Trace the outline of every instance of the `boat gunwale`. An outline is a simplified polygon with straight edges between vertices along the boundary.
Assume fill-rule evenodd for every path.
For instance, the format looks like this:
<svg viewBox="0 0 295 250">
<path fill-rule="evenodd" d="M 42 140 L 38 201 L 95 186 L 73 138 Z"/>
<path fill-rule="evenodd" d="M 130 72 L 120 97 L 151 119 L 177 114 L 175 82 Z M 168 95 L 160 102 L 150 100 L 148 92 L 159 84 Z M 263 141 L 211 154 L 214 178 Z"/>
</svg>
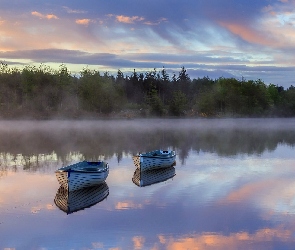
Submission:
<svg viewBox="0 0 295 250">
<path fill-rule="evenodd" d="M 141 154 L 141 153 L 135 156 L 141 157 L 156 158 L 165 158 L 163 159 L 175 157 L 176 155 L 175 151 L 170 150 L 168 154 L 158 154 L 154 155 L 153 156 L 154 152 L 158 152 L 156 151 L 152 151 Z"/>
<path fill-rule="evenodd" d="M 71 169 L 65 170 L 58 170 L 54 172 L 58 173 L 62 173 L 71 172 L 86 173 L 100 173 L 107 172 L 108 170 L 108 168 L 106 168 L 102 170 L 96 170 L 98 171 L 92 170 L 82 170 L 84 169 L 79 170 L 75 169 L 76 170 Z"/>
<path fill-rule="evenodd" d="M 104 166 L 100 166 L 100 164 L 98 166 L 100 167 L 89 167 L 85 166 L 86 170 L 82 167 L 76 166 L 74 166 L 75 164 L 67 166 L 61 168 L 56 170 L 55 173 L 65 173 L 70 172 L 87 173 L 100 173 L 107 172 L 109 170 L 109 166 L 107 162 L 101 161 L 100 163 L 103 163 Z M 89 163 L 91 163 L 90 161 Z"/>
<path fill-rule="evenodd" d="M 145 155 L 141 155 L 138 157 L 151 158 L 158 158 L 167 159 L 175 157 L 175 155 L 169 156 L 151 156 Z"/>
</svg>

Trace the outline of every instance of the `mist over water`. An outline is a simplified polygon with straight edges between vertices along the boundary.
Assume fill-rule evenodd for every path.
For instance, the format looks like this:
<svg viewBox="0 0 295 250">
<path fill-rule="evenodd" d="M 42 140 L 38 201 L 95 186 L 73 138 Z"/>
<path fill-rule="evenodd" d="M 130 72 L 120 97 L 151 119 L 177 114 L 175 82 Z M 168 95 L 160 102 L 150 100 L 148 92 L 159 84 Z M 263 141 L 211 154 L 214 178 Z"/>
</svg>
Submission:
<svg viewBox="0 0 295 250">
<path fill-rule="evenodd" d="M 0 121 L 0 152 L 16 155 L 20 153 L 28 157 L 35 155 L 56 153 L 59 157 L 64 158 L 69 154 L 75 152 L 81 154 L 86 158 L 112 157 L 113 155 L 134 154 L 160 148 L 164 149 L 168 148 L 175 149 L 183 162 L 188 155 L 190 150 L 216 153 L 220 155 L 253 154 L 260 154 L 266 150 L 273 150 L 281 143 L 291 146 L 295 146 L 295 119 L 140 119 L 136 120 L 62 121 L 58 120 L 50 121 Z"/>
</svg>

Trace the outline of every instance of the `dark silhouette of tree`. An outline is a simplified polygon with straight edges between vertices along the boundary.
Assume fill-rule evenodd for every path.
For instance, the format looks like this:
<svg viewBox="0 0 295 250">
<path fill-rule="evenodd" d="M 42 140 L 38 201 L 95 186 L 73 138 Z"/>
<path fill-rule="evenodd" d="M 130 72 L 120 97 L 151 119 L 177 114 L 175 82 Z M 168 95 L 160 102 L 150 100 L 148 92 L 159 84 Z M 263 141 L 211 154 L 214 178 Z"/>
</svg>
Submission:
<svg viewBox="0 0 295 250">
<path fill-rule="evenodd" d="M 144 94 L 142 90 L 142 87 L 139 81 L 139 76 L 135 69 L 134 70 L 134 71 L 126 83 L 126 93 L 127 99 L 131 101 L 133 103 L 140 104 L 142 101 L 144 97 Z"/>
<path fill-rule="evenodd" d="M 287 117 L 294 116 L 295 116 L 295 88 L 292 84 L 286 91 L 282 91 L 281 94 L 283 101 L 282 99 L 281 111 L 283 112 L 284 116 L 289 116 Z"/>
<path fill-rule="evenodd" d="M 146 97 L 146 102 L 148 105 L 150 112 L 152 115 L 161 116 L 164 114 L 164 106 L 158 93 L 158 92 L 155 87 L 152 87 L 147 96 Z"/>
<path fill-rule="evenodd" d="M 169 108 L 170 114 L 174 115 L 175 116 L 180 116 L 184 115 L 186 110 L 187 110 L 187 98 L 185 94 L 179 90 L 173 92 L 172 98 L 170 102 Z"/>
</svg>

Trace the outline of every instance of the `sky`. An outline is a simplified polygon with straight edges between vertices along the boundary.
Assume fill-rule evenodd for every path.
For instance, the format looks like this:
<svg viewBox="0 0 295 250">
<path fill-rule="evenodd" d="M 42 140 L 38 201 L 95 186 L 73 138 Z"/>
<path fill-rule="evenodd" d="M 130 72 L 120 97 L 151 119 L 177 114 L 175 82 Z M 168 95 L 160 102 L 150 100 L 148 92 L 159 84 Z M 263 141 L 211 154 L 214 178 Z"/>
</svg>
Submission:
<svg viewBox="0 0 295 250">
<path fill-rule="evenodd" d="M 214 79 L 221 77 L 233 77 L 238 79 L 255 80 L 261 79 L 267 84 L 274 84 L 288 88 L 295 83 L 295 0 L 184 0 L 180 1 L 170 0 L 85 0 L 81 1 L 73 0 L 0 0 L 0 61 L 14 67 L 20 68 L 29 65 L 37 65 L 44 64 L 57 69 L 61 64 L 65 64 L 73 74 L 77 74 L 86 67 L 115 75 L 119 69 L 127 75 L 134 71 L 146 73 L 155 69 L 160 71 L 164 67 L 171 77 L 175 72 L 177 76 L 183 66 L 192 79 L 207 77 Z"/>
</svg>

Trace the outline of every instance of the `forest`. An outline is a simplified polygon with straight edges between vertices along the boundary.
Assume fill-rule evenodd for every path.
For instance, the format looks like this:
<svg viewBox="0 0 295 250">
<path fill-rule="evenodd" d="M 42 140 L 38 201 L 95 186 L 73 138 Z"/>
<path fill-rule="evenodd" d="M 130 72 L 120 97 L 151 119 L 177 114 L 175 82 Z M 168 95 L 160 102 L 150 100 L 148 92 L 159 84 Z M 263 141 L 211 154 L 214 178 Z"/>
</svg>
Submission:
<svg viewBox="0 0 295 250">
<path fill-rule="evenodd" d="M 126 75 L 118 69 L 117 75 L 111 75 L 107 72 L 100 73 L 96 70 L 91 70 L 87 67 L 82 69 L 78 75 L 72 74 L 65 64 L 61 64 L 57 70 L 43 64 L 39 66 L 27 65 L 22 69 L 11 67 L 4 63 L 0 63 L 0 119 L 54 119 L 65 118 L 69 119 L 122 118 L 151 117 L 295 117 L 295 89 L 292 85 L 288 88 L 272 84 L 265 84 L 261 79 L 251 80 L 221 77 L 217 79 L 205 77 L 192 80 L 183 66 L 177 74 L 169 75 L 164 67 L 159 70 L 155 69 L 145 73 L 139 73 L 135 71 L 130 75 Z"/>
</svg>

